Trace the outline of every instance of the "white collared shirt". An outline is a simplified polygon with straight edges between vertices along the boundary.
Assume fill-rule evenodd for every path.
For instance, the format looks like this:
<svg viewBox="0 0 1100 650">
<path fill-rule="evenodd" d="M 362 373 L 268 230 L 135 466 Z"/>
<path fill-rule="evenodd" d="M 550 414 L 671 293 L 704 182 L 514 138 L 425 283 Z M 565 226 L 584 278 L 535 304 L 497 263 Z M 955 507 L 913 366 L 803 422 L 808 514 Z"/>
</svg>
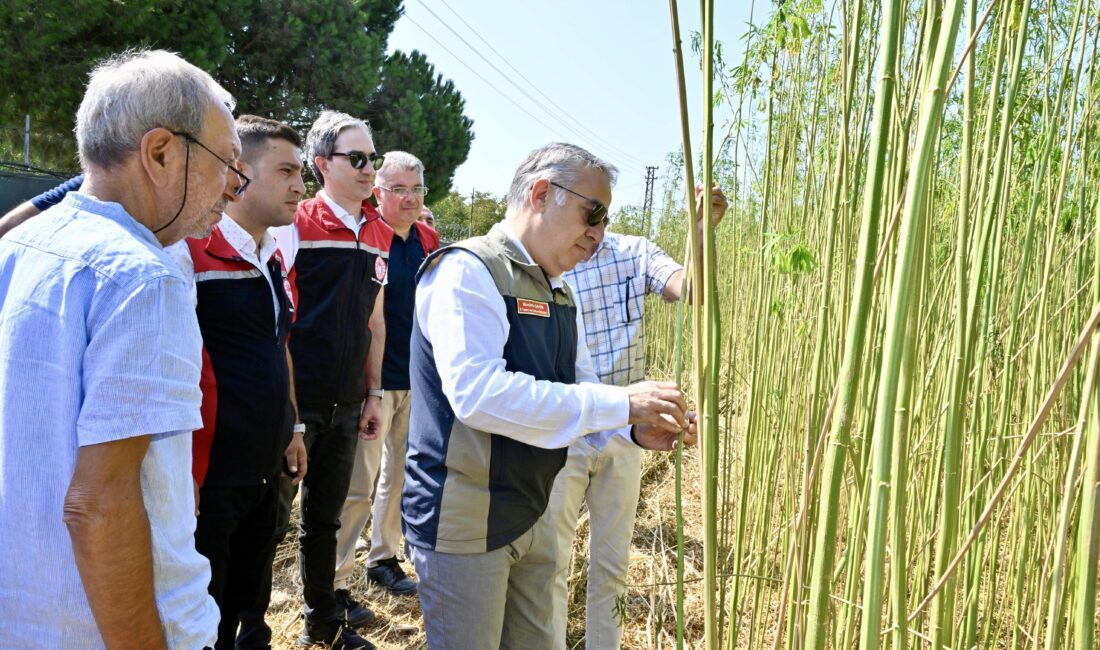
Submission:
<svg viewBox="0 0 1100 650">
<path fill-rule="evenodd" d="M 228 243 L 248 262 L 261 272 L 268 283 L 272 293 L 274 319 L 277 329 L 280 307 L 276 288 L 268 264 L 278 247 L 270 232 L 265 232 L 258 248 L 253 237 L 228 214 L 224 213 L 218 227 Z M 194 289 L 194 266 L 189 247 L 184 239 L 165 249 L 175 260 L 191 283 L 193 300 L 197 306 L 197 294 Z M 279 278 L 281 290 L 282 278 Z"/>
<path fill-rule="evenodd" d="M 318 192 L 316 196 L 322 199 L 325 203 L 332 211 L 335 216 L 351 231 L 358 233 L 362 225 L 366 219 L 361 209 L 357 217 L 352 215 L 341 206 L 331 199 L 323 189 Z"/>
<path fill-rule="evenodd" d="M 636 448 L 629 436 L 629 397 L 625 388 L 600 384 L 593 367 L 585 337 L 583 318 L 577 311 L 576 385 L 536 379 L 528 374 L 506 370 L 503 352 L 510 330 L 504 301 L 485 265 L 476 256 L 463 250 L 454 250 L 425 272 L 416 291 L 416 318 L 421 332 L 431 344 L 443 391 L 458 419 L 471 428 L 502 435 L 542 448 L 561 448 L 588 434 L 597 434 L 600 447 L 610 443 Z M 530 262 L 530 255 L 505 222 L 499 224 Z M 561 287 L 564 283 L 560 277 L 549 278 L 552 286 Z"/>
</svg>

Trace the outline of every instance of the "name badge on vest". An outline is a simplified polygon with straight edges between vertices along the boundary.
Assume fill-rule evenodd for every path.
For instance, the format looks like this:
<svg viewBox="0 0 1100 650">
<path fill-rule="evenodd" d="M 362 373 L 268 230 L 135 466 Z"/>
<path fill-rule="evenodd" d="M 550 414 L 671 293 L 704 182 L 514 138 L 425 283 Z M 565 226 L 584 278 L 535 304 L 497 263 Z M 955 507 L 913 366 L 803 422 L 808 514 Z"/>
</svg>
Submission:
<svg viewBox="0 0 1100 650">
<path fill-rule="evenodd" d="M 517 299 L 517 314 L 538 316 L 546 318 L 550 318 L 550 312 L 549 303 L 526 299 Z"/>
</svg>

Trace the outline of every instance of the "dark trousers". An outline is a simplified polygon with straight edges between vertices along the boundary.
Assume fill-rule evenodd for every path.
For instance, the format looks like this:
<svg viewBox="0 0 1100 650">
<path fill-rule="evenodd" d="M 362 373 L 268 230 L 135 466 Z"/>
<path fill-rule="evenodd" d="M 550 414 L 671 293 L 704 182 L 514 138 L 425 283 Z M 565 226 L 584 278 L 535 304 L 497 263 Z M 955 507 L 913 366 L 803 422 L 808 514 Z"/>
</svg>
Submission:
<svg viewBox="0 0 1100 650">
<path fill-rule="evenodd" d="M 237 640 L 237 630 L 242 612 L 254 608 L 259 601 L 265 575 L 270 576 L 274 547 L 274 534 L 277 522 L 278 492 L 273 479 L 261 485 L 233 487 L 203 487 L 200 492 L 200 509 L 195 536 L 197 550 L 209 560 L 211 568 L 209 591 L 220 609 L 220 620 L 216 650 L 231 650 L 235 647 L 246 648 L 267 648 L 270 639 L 252 646 L 247 639 Z"/>
<path fill-rule="evenodd" d="M 312 625 L 333 625 L 344 622 L 345 612 L 335 599 L 334 580 L 336 553 L 336 534 L 340 526 L 339 517 L 348 491 L 355 456 L 361 403 L 322 408 L 299 404 L 300 419 L 307 426 L 304 439 L 309 461 L 307 474 L 301 486 L 301 516 L 299 524 L 299 562 L 306 622 Z M 254 643 L 270 643 L 272 633 L 264 620 L 272 585 L 272 564 L 275 547 L 283 541 L 289 526 L 290 510 L 296 490 L 287 479 L 280 479 L 275 531 L 270 557 L 266 563 L 267 571 L 262 581 L 260 599 L 255 606 L 241 614 L 242 629 L 238 639 L 238 646 L 244 648 L 242 640 L 247 639 Z M 249 648 L 265 646 L 249 644 Z"/>
<path fill-rule="evenodd" d="M 263 565 L 264 569 L 255 603 L 240 613 L 241 628 L 237 638 L 237 648 L 244 650 L 269 650 L 272 638 L 272 632 L 265 620 L 265 615 L 269 605 L 272 587 L 274 557 L 278 546 L 283 542 L 289 529 L 289 525 L 292 503 L 297 490 L 289 478 L 280 476 L 276 480 L 276 512 L 274 532 L 269 551 Z"/>
<path fill-rule="evenodd" d="M 309 460 L 309 470 L 301 486 L 301 516 L 299 526 L 299 560 L 306 622 L 311 624 L 322 625 L 345 621 L 345 612 L 335 599 L 334 580 L 336 553 L 336 536 L 340 526 L 340 516 L 349 488 L 357 441 L 361 403 L 319 409 L 301 408 L 299 417 L 306 426 L 305 442 Z"/>
</svg>

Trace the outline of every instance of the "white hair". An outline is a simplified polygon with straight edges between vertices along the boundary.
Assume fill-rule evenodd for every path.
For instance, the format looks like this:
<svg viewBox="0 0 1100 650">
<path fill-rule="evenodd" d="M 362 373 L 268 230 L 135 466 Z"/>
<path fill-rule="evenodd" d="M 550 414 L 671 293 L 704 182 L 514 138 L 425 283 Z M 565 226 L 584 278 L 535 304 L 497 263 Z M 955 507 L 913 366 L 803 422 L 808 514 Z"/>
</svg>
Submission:
<svg viewBox="0 0 1100 650">
<path fill-rule="evenodd" d="M 77 112 L 75 133 L 82 167 L 95 166 L 109 168 L 122 162 L 140 147 L 141 140 L 148 131 L 160 127 L 195 135 L 202 132 L 210 106 L 225 105 L 231 112 L 235 107 L 235 99 L 207 73 L 173 53 L 162 50 L 127 50 L 98 63 L 91 72 L 87 89 Z"/>
<path fill-rule="evenodd" d="M 613 165 L 597 157 L 581 147 L 565 143 L 550 143 L 532 151 L 516 170 L 507 198 L 509 212 L 521 208 L 526 202 L 528 193 L 535 182 L 543 178 L 563 185 L 570 186 L 578 182 L 584 169 L 597 169 L 604 173 L 613 187 L 617 179 L 618 169 Z M 559 206 L 564 205 L 567 198 L 565 191 L 555 187 L 554 200 Z"/>
<path fill-rule="evenodd" d="M 382 167 L 378 170 L 377 175 L 378 180 L 384 180 L 391 173 L 398 171 L 414 171 L 418 173 L 422 185 L 424 181 L 424 166 L 421 160 L 412 154 L 402 151 L 390 151 L 385 154 Z"/>
<path fill-rule="evenodd" d="M 324 110 L 314 123 L 307 135 L 306 144 L 308 163 L 313 174 L 318 181 L 324 184 L 324 179 L 314 160 L 316 157 L 331 158 L 335 148 L 335 143 L 340 133 L 349 128 L 362 128 L 370 137 L 372 133 L 367 122 L 343 112 Z"/>
</svg>

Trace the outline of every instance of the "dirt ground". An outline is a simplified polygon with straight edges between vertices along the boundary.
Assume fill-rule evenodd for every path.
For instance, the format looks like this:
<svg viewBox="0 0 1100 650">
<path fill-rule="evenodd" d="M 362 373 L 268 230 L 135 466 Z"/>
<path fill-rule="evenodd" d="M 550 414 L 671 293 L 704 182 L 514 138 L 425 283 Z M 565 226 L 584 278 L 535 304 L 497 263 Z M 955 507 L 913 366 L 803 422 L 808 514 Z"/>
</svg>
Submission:
<svg viewBox="0 0 1100 650">
<path fill-rule="evenodd" d="M 623 648 L 675 648 L 676 527 L 674 467 L 671 454 L 647 454 L 643 466 L 641 498 L 631 552 L 629 588 L 625 604 Z M 356 571 L 353 593 L 377 614 L 376 622 L 361 632 L 381 649 L 426 648 L 419 602 L 413 597 L 391 597 L 381 589 L 368 587 L 365 580 L 365 552 Z M 697 447 L 684 453 L 684 500 L 686 645 L 693 648 L 702 637 L 703 596 L 700 584 L 702 523 L 696 477 L 698 464 Z M 267 619 L 273 630 L 275 648 L 293 648 L 301 628 L 301 589 L 296 558 L 296 540 L 290 534 L 276 555 L 273 595 Z M 573 552 L 573 567 L 570 583 L 568 648 L 584 648 L 584 599 L 588 551 L 587 512 L 582 513 Z M 404 568 L 414 574 L 411 564 L 406 562 Z M 296 509 L 292 521 L 298 520 Z"/>
</svg>

